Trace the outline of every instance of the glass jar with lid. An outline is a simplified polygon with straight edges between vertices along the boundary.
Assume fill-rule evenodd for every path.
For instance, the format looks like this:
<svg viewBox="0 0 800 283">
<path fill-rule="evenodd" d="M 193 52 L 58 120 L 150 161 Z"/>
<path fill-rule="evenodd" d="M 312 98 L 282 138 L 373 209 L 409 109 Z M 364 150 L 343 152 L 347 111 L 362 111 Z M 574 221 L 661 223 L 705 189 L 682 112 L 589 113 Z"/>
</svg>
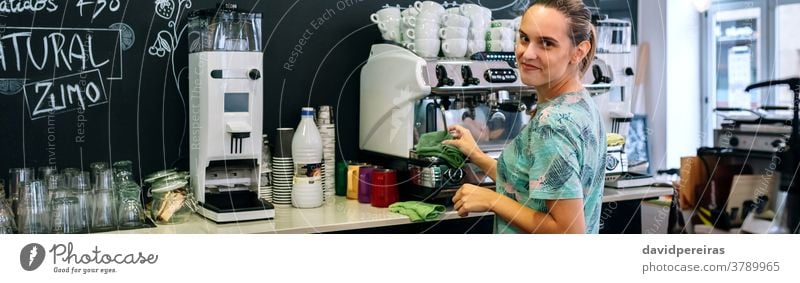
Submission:
<svg viewBox="0 0 800 283">
<path fill-rule="evenodd" d="M 177 172 L 173 171 L 169 172 L 160 171 L 155 173 L 147 178 L 145 182 L 151 183 L 150 190 L 152 197 L 152 202 L 150 208 L 150 216 L 156 224 L 176 224 L 186 222 L 195 210 L 195 199 L 191 191 L 188 180 L 189 176 L 188 172 Z"/>
</svg>

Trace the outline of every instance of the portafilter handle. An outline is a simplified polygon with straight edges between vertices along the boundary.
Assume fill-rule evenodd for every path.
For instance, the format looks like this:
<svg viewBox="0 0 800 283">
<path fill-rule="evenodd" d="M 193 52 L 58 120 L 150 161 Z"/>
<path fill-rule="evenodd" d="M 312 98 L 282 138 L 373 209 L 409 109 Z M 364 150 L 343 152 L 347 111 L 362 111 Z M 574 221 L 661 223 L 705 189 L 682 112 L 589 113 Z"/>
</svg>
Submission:
<svg viewBox="0 0 800 283">
<path fill-rule="evenodd" d="M 800 78 L 794 77 L 796 78 L 791 78 L 779 80 L 773 80 L 756 83 L 750 85 L 745 88 L 745 92 L 748 92 L 753 89 L 763 87 L 779 85 L 788 85 L 794 93 L 796 98 L 800 89 Z"/>
<path fill-rule="evenodd" d="M 800 78 L 796 77 L 792 78 L 778 80 L 774 80 L 756 83 L 750 85 L 745 88 L 745 91 L 748 92 L 753 89 L 763 87 L 779 85 L 788 85 L 793 92 L 793 108 L 792 131 L 789 142 L 791 144 L 795 143 L 800 142 L 800 117 L 798 113 L 800 105 Z"/>
<path fill-rule="evenodd" d="M 718 107 L 713 109 L 713 111 L 718 112 L 735 112 L 742 111 L 751 113 L 760 118 L 764 118 L 764 115 L 750 109 L 731 107 Z"/>
</svg>

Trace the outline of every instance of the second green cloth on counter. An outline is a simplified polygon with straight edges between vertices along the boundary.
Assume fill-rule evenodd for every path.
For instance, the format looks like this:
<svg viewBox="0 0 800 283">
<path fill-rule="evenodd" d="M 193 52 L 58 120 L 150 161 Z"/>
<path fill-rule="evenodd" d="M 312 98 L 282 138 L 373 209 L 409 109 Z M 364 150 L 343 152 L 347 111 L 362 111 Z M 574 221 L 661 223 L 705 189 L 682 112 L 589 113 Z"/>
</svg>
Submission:
<svg viewBox="0 0 800 283">
<path fill-rule="evenodd" d="M 445 207 L 442 205 L 438 205 L 426 203 L 418 201 L 408 201 L 404 202 L 397 202 L 389 206 L 389 210 L 390 212 L 402 214 L 408 216 L 412 222 L 435 220 L 440 214 L 445 212 Z"/>
<path fill-rule="evenodd" d="M 458 148 L 452 145 L 448 145 L 442 144 L 442 141 L 452 139 L 452 137 L 447 131 L 439 131 L 435 132 L 426 133 L 420 136 L 418 144 L 416 146 L 416 152 L 418 156 L 423 157 L 433 156 L 444 159 L 452 167 L 458 168 L 464 165 L 465 157 Z"/>
</svg>

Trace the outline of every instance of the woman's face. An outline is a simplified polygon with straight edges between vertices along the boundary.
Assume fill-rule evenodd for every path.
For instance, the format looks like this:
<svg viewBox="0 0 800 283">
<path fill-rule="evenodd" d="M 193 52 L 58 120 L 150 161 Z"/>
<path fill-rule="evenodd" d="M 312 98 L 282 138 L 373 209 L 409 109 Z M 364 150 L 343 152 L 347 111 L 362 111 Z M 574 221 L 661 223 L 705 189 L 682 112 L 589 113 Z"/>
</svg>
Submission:
<svg viewBox="0 0 800 283">
<path fill-rule="evenodd" d="M 576 76 L 576 64 L 570 65 L 570 61 L 575 59 L 575 49 L 568 35 L 569 20 L 558 10 L 542 6 L 536 5 L 526 11 L 520 24 L 519 33 L 515 53 L 522 81 L 527 85 L 538 87 L 561 81 L 567 76 Z"/>
</svg>

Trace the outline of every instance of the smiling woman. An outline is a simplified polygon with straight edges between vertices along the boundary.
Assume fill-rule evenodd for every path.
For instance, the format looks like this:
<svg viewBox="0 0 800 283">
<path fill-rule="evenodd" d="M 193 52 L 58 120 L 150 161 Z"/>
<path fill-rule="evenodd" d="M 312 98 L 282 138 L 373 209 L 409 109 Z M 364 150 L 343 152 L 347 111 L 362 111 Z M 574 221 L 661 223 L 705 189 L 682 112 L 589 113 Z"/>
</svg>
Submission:
<svg viewBox="0 0 800 283">
<path fill-rule="evenodd" d="M 518 44 L 515 51 L 523 82 L 537 87 L 537 92 L 541 95 L 544 89 L 546 97 L 550 97 L 550 89 L 579 88 L 579 77 L 583 75 L 590 66 L 595 52 L 595 32 L 590 20 L 590 12 L 586 9 L 581 1 L 562 1 L 538 1 L 525 12 L 520 27 Z"/>
<path fill-rule="evenodd" d="M 460 215 L 465 216 L 470 212 L 491 211 L 498 215 L 494 231 L 500 233 L 598 233 L 604 177 L 604 157 L 606 153 L 606 140 L 605 131 L 596 106 L 579 79 L 591 64 L 595 49 L 594 29 L 590 21 L 590 13 L 581 0 L 545 0 L 536 2 L 524 12 L 519 30 L 519 38 L 515 52 L 521 78 L 523 82 L 536 88 L 538 101 L 532 119 L 521 132 L 504 150 L 497 161 L 480 151 L 469 131 L 459 126 L 450 127 L 455 139 L 443 142 L 456 146 L 484 171 L 489 172 L 496 182 L 496 191 L 466 184 L 454 196 L 453 201 Z"/>
</svg>

